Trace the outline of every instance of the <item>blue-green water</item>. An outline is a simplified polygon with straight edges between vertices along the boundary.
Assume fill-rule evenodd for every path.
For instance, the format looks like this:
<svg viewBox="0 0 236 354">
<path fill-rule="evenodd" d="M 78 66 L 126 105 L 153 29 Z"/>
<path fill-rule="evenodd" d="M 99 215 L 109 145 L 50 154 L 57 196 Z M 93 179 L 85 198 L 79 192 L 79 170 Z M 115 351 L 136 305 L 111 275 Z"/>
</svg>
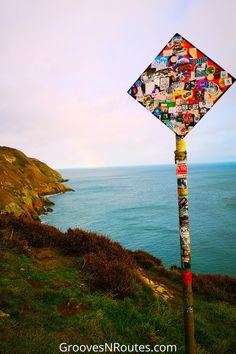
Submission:
<svg viewBox="0 0 236 354">
<path fill-rule="evenodd" d="M 42 217 L 43 222 L 54 225 L 65 231 L 69 227 L 79 227 L 105 234 L 130 249 L 142 249 L 162 259 L 165 265 L 180 264 L 177 207 L 177 192 L 175 170 L 175 165 L 171 166 L 152 166 L 85 169 L 72 169 L 60 170 L 64 178 L 70 178 L 69 185 L 73 187 L 76 191 L 50 197 L 55 203 L 54 212 Z M 236 163 L 223 164 L 189 165 L 189 207 L 191 234 L 192 266 L 194 272 L 230 274 L 236 276 Z"/>
</svg>

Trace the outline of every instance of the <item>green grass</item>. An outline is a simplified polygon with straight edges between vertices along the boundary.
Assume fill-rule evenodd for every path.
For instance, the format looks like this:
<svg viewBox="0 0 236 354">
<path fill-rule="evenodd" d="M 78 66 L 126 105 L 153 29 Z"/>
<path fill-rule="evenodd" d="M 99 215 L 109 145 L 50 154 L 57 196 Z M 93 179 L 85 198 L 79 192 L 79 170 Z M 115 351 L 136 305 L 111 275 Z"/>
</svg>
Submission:
<svg viewBox="0 0 236 354">
<path fill-rule="evenodd" d="M 153 279 L 157 278 L 174 292 L 175 296 L 173 300 L 166 301 L 160 296 L 154 296 L 151 289 L 140 281 L 136 281 L 132 294 L 119 299 L 110 292 L 93 288 L 91 284 L 92 275 L 82 266 L 82 261 L 85 257 L 66 254 L 59 248 L 38 248 L 31 247 L 30 251 L 25 251 L 17 241 L 9 243 L 7 240 L 9 233 L 5 227 L 0 234 L 0 255 L 1 259 L 0 276 L 0 309 L 9 317 L 0 317 L 0 354 L 59 354 L 59 343 L 64 342 L 74 344 L 99 344 L 117 342 L 124 344 L 176 344 L 178 348 L 178 353 L 184 353 L 181 285 L 178 279 L 178 273 L 165 269 L 160 265 L 152 266 L 150 271 L 146 270 L 149 277 Z M 210 298 L 203 294 L 195 292 L 195 320 L 196 328 L 197 354 L 231 354 L 235 353 L 236 343 L 235 335 L 236 329 L 236 313 L 235 304 Z M 45 250 L 45 254 L 50 251 L 50 257 L 37 257 Z"/>
</svg>

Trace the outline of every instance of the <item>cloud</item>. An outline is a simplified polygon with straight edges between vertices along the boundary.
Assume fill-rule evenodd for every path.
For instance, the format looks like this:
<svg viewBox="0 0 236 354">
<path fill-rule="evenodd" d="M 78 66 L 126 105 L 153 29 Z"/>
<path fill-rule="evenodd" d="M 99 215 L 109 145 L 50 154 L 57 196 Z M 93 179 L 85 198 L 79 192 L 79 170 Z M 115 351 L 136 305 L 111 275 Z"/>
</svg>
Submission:
<svg viewBox="0 0 236 354">
<path fill-rule="evenodd" d="M 214 1 L 165 1 L 121 1 L 117 3 L 106 1 L 86 1 L 65 0 L 33 2 L 24 0 L 22 1 L 0 2 L 1 7 L 0 18 L 0 88 L 1 144 L 15 147 L 25 151 L 28 155 L 37 157 L 56 167 L 68 167 L 139 164 L 172 163 L 175 140 L 174 134 L 142 107 L 129 97 L 126 91 L 175 32 L 179 32 L 234 74 L 235 53 L 233 20 L 229 20 L 235 11 L 235 1 L 228 1 L 224 6 L 226 16 L 222 16 L 222 4 Z M 222 145 L 221 149 L 226 151 L 228 135 L 233 136 L 234 132 L 231 126 L 235 112 L 234 106 L 235 92 L 232 87 L 189 135 L 190 157 L 192 162 L 204 159 L 213 160 L 225 154 L 216 155 L 213 147 L 203 154 L 199 154 L 200 150 L 220 139 Z M 231 151 L 224 156 L 233 159 L 236 154 L 236 148 L 231 143 Z"/>
</svg>

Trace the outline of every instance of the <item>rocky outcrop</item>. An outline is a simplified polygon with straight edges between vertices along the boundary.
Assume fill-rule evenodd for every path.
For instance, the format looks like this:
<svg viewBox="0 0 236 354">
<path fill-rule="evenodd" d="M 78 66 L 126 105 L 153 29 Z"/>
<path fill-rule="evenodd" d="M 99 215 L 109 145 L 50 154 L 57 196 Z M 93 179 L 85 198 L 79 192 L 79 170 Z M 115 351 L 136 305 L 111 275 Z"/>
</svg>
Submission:
<svg viewBox="0 0 236 354">
<path fill-rule="evenodd" d="M 0 213 L 12 213 L 17 216 L 24 215 L 29 218 L 38 219 L 39 214 L 46 212 L 48 207 L 53 204 L 47 199 L 46 195 L 53 194 L 62 193 L 73 190 L 71 188 L 63 184 L 64 181 L 60 173 L 52 169 L 44 163 L 36 159 L 27 157 L 26 155 L 19 150 L 7 147 L 0 147 Z"/>
</svg>

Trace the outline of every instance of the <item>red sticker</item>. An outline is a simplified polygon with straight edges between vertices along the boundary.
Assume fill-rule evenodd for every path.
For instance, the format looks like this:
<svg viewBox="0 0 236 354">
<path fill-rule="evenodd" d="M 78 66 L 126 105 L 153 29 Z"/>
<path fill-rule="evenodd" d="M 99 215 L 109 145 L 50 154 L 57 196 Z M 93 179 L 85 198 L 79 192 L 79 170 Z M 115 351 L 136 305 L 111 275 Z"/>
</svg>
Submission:
<svg viewBox="0 0 236 354">
<path fill-rule="evenodd" d="M 182 275 L 182 280 L 183 284 L 189 285 L 187 284 L 192 284 L 192 272 L 183 272 Z"/>
<path fill-rule="evenodd" d="M 177 164 L 177 176 L 181 176 L 180 175 L 186 176 L 188 172 L 187 167 L 187 165 L 185 164 Z"/>
</svg>

